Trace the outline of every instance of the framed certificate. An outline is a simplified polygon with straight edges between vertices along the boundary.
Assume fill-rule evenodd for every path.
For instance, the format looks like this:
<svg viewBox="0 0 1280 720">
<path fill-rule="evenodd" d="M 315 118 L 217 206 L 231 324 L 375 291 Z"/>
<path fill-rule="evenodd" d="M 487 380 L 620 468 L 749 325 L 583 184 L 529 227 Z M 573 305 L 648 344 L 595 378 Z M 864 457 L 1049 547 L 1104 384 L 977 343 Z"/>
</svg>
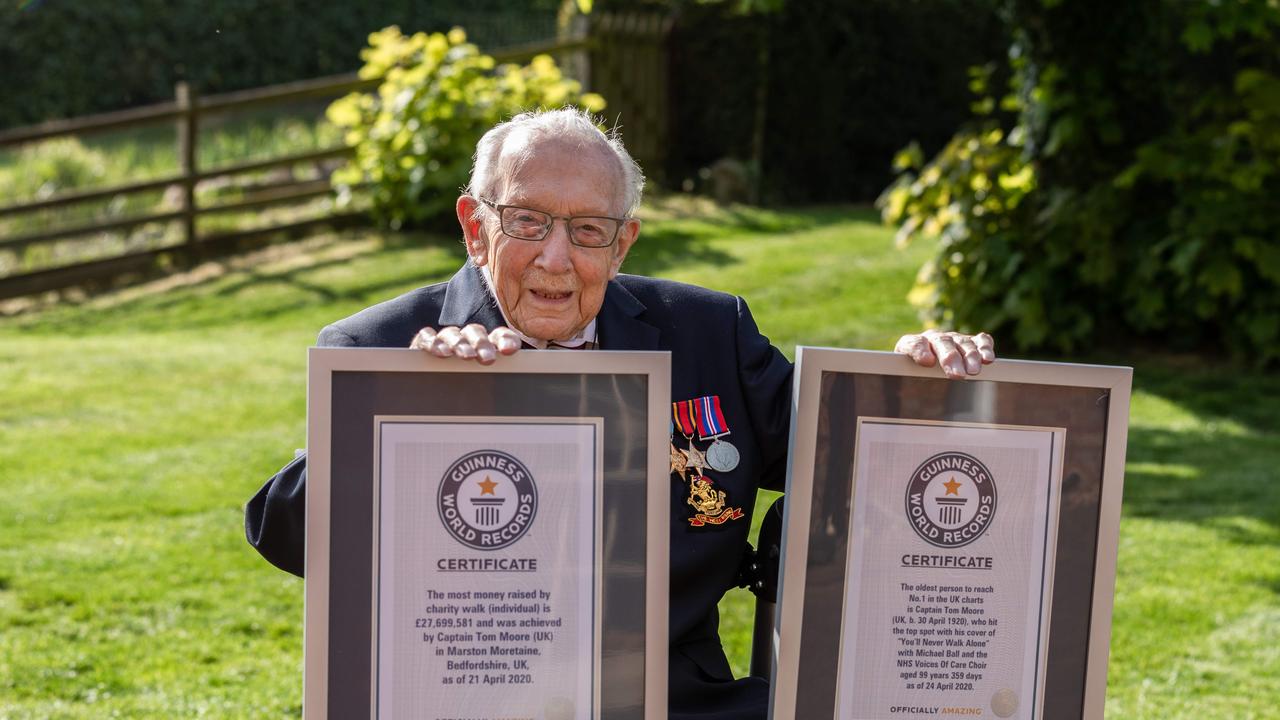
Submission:
<svg viewBox="0 0 1280 720">
<path fill-rule="evenodd" d="M 798 350 L 785 521 L 772 717 L 853 720 L 963 717 L 1061 720 L 1102 717 L 1116 557 L 1131 374 L 1126 368 L 999 360 L 976 379 L 952 382 L 898 354 L 804 347 Z"/>
<path fill-rule="evenodd" d="M 546 351 L 522 353 L 491 366 L 427 356 L 416 349 L 311 349 L 309 359 L 304 717 L 312 718 L 444 718 L 565 720 L 659 718 L 666 715 L 668 513 L 667 463 L 669 360 L 667 353 Z"/>
</svg>

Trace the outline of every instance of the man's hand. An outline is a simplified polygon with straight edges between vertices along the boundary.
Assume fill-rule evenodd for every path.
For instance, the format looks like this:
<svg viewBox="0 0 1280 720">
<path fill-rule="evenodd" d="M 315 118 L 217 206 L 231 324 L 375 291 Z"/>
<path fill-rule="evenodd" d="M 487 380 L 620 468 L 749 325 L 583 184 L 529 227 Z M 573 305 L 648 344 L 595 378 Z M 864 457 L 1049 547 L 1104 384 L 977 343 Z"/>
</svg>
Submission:
<svg viewBox="0 0 1280 720">
<path fill-rule="evenodd" d="M 928 330 L 920 334 L 903 335 L 895 345 L 895 352 L 908 355 L 920 366 L 929 367 L 940 364 L 946 376 L 955 379 L 978 374 L 981 370 L 981 366 L 995 361 L 994 342 L 991 336 L 984 332 L 971 336 L 955 332 L 943 332 L 935 330 Z"/>
<path fill-rule="evenodd" d="M 470 360 L 476 360 L 483 365 L 492 365 L 499 355 L 512 355 L 521 349 L 521 342 L 517 334 L 508 327 L 499 327 L 488 333 L 482 325 L 472 323 L 462 328 L 451 326 L 437 330 L 429 327 L 422 328 L 414 338 L 409 347 L 422 350 L 438 357 L 457 357 Z"/>
</svg>

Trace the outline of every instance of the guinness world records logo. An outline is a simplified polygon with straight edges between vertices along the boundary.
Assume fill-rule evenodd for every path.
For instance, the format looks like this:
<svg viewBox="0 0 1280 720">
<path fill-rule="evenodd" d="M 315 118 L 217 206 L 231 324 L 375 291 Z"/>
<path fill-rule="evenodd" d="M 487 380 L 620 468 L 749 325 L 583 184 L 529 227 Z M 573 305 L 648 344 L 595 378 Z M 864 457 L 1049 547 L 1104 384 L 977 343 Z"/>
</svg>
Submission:
<svg viewBox="0 0 1280 720">
<path fill-rule="evenodd" d="M 973 542 L 989 528 L 995 513 L 997 496 L 995 481 L 987 467 L 972 455 L 955 450 L 934 455 L 923 462 L 911 475 L 906 492 L 906 514 L 912 529 L 925 541 L 939 548 L 957 548 Z"/>
<path fill-rule="evenodd" d="M 462 456 L 446 470 L 438 488 L 437 507 L 441 521 L 448 532 L 461 543 L 476 550 L 497 550 L 510 546 L 522 537 L 531 525 L 537 511 L 537 491 L 532 474 L 522 462 L 510 454 L 494 450 L 480 450 Z"/>
</svg>

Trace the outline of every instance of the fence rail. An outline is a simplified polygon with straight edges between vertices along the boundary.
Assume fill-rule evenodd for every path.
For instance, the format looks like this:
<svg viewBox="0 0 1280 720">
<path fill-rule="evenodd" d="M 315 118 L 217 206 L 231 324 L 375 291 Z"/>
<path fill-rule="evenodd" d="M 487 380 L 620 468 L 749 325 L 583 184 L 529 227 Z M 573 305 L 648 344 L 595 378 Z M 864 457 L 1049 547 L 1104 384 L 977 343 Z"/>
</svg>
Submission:
<svg viewBox="0 0 1280 720">
<path fill-rule="evenodd" d="M 0 219 L 124 196 L 181 188 L 178 209 L 88 223 L 0 238 L 0 251 L 21 252 L 33 246 L 96 233 L 120 231 L 155 223 L 181 222 L 181 243 L 167 246 L 0 277 L 0 300 L 104 280 L 119 274 L 144 271 L 162 257 L 196 258 L 239 246 L 240 241 L 260 238 L 270 233 L 297 231 L 321 223 L 347 224 L 358 218 L 356 213 L 338 213 L 261 228 L 201 235 L 196 230 L 196 218 L 212 214 L 239 212 L 322 197 L 331 193 L 326 172 L 320 180 L 282 183 L 257 188 L 250 198 L 205 207 L 197 202 L 196 189 L 201 182 L 273 169 L 346 158 L 353 152 L 349 147 L 333 147 L 207 169 L 198 168 L 197 154 L 201 121 L 210 116 L 253 108 L 322 98 L 372 89 L 380 82 L 351 73 L 202 97 L 184 82 L 175 86 L 175 101 L 0 131 L 0 148 L 67 136 L 140 127 L 173 121 L 176 125 L 178 173 L 109 187 L 70 191 L 35 200 L 0 205 Z M 591 48 L 589 37 L 570 40 L 515 46 L 489 52 L 500 63 L 525 61 L 539 54 L 566 54 Z"/>
</svg>

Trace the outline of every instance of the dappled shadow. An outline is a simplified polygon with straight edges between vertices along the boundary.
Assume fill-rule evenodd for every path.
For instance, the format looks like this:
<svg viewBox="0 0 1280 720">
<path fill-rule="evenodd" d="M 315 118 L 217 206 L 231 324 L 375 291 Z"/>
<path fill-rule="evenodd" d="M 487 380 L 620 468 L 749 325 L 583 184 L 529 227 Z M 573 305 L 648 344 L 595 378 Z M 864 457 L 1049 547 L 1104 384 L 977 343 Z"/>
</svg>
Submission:
<svg viewBox="0 0 1280 720">
<path fill-rule="evenodd" d="M 432 234 L 398 233 L 383 237 L 379 246 L 348 257 L 321 260 L 301 266 L 278 270 L 246 269 L 238 278 L 219 287 L 213 295 L 230 298 L 258 286 L 275 284 L 292 287 L 310 296 L 330 302 L 364 299 L 403 290 L 408 286 L 420 286 L 448 280 L 465 261 L 466 253 L 463 244 L 454 239 Z M 425 247 L 438 248 L 457 261 L 457 265 L 442 272 L 428 272 L 424 267 L 404 264 L 397 273 L 364 282 L 345 283 L 339 287 L 309 279 L 316 273 L 327 269 L 349 264 L 358 258 Z M 286 313 L 307 305 L 303 299 L 297 302 L 259 309 L 241 318 L 246 319 L 270 317 Z"/>
<path fill-rule="evenodd" d="M 659 203 L 653 212 L 654 217 L 643 226 L 639 240 L 629 253 L 623 269 L 629 273 L 644 275 L 660 275 L 668 270 L 691 264 L 705 264 L 722 267 L 738 262 L 733 255 L 713 246 L 713 241 L 740 235 L 745 237 L 808 231 L 835 224 L 861 220 L 878 224 L 878 216 L 870 209 L 852 209 L 848 206 L 826 206 L 776 211 L 740 205 L 733 205 L 709 209 L 702 204 L 676 202 L 669 199 Z"/>
<path fill-rule="evenodd" d="M 1280 373 L 1245 368 L 1225 362 L 1216 362 L 1193 356 L 1172 356 L 1160 361 L 1140 359 L 1135 362 L 1135 388 L 1165 398 L 1207 420 L 1224 419 L 1236 422 L 1250 431 L 1262 433 L 1280 433 Z M 1280 446 L 1280 438 L 1272 438 L 1273 442 Z"/>
<path fill-rule="evenodd" d="M 669 268 L 692 263 L 704 263 L 720 266 L 728 265 L 734 261 L 733 256 L 721 250 L 711 247 L 706 237 L 700 237 L 690 232 L 668 227 L 658 227 L 651 230 L 646 230 L 628 254 L 623 267 L 624 272 L 640 275 L 656 275 Z"/>
<path fill-rule="evenodd" d="M 1173 357 L 1161 360 L 1143 359 L 1135 370 L 1135 389 L 1160 398 L 1192 416 L 1183 427 L 1179 422 L 1161 423 L 1164 427 L 1130 427 L 1123 511 L 1128 516 L 1193 523 L 1213 531 L 1226 541 L 1240 545 L 1272 545 L 1280 543 L 1280 469 L 1280 376 L 1202 359 Z"/>
<path fill-rule="evenodd" d="M 1130 427 L 1124 494 L 1126 514 L 1157 519 L 1171 519 L 1197 523 L 1225 517 L 1257 519 L 1273 527 L 1266 539 L 1257 542 L 1276 542 L 1280 536 L 1280 482 L 1276 481 L 1277 442 L 1275 437 L 1265 435 L 1238 435 L 1223 433 Z M 1217 527 L 1240 541 L 1255 542 L 1248 538 L 1255 532 L 1247 527 L 1223 524 Z"/>
<path fill-rule="evenodd" d="M 356 305 L 378 301 L 409 288 L 447 279 L 465 259 L 464 247 L 455 238 L 421 233 L 398 233 L 382 236 L 367 230 L 276 245 L 258 253 L 206 262 L 194 269 L 103 297 L 61 302 L 61 307 L 14 318 L 16 325 L 72 334 L 101 331 L 116 326 L 133 330 L 191 329 L 246 323 L 264 320 L 321 305 Z M 420 247 L 444 251 L 444 269 L 437 263 L 385 263 L 380 271 L 366 278 L 350 277 L 331 283 L 318 279 L 326 273 L 354 263 L 367 263 L 379 257 L 412 252 Z M 92 313 L 92 325 L 86 324 L 86 313 Z M 271 293 L 272 287 L 294 291 Z"/>
<path fill-rule="evenodd" d="M 383 235 L 368 229 L 317 236 L 272 245 L 244 255 L 212 258 L 157 279 L 100 294 L 91 288 L 83 288 L 51 305 L 35 306 L 14 318 L 15 325 L 77 334 L 93 331 L 86 324 L 86 313 L 92 313 L 92 326 L 149 329 L 208 327 L 272 318 L 322 305 L 335 305 L 335 318 L 413 287 L 447 280 L 466 259 L 456 228 L 441 231 L 390 232 Z M 724 249 L 723 239 L 801 232 L 852 220 L 876 223 L 875 211 L 838 206 L 775 210 L 736 205 L 717 207 L 695 199 L 674 201 L 660 198 L 654 201 L 637 245 L 633 248 L 623 269 L 629 273 L 657 276 L 689 264 L 725 267 L 738 261 Z M 371 263 L 378 265 L 380 270 L 366 279 L 346 277 L 337 282 L 328 281 L 344 263 Z M 386 261 L 395 254 L 424 246 L 444 252 L 427 263 Z M 200 306 L 201 297 L 226 299 L 216 307 Z M 287 287 L 298 292 L 276 292 Z"/>
</svg>

